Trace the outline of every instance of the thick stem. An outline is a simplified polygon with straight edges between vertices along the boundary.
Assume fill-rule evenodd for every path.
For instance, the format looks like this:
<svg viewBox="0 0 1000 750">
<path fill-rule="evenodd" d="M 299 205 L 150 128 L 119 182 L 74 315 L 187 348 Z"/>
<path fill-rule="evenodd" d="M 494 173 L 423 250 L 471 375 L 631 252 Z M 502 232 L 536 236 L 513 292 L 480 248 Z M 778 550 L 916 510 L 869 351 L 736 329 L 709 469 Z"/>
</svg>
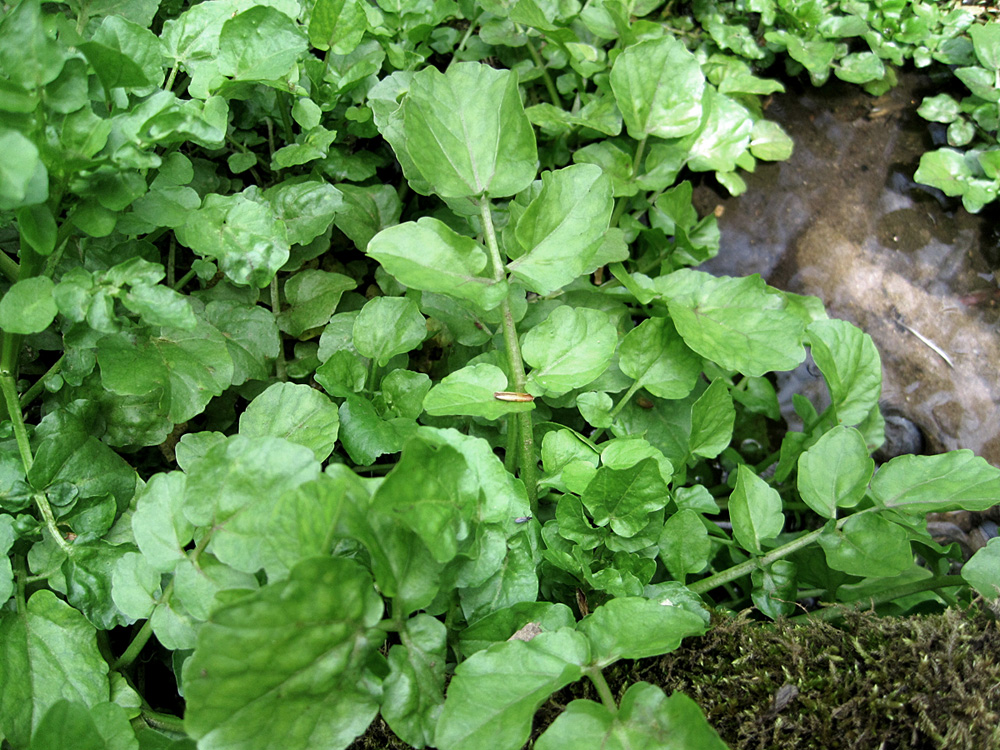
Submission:
<svg viewBox="0 0 1000 750">
<path fill-rule="evenodd" d="M 147 708 L 143 708 L 141 714 L 142 718 L 150 727 L 163 730 L 180 735 L 186 735 L 183 719 L 172 715 L 160 713 Z"/>
<path fill-rule="evenodd" d="M 5 368 L 0 367 L 0 387 L 2 391 L 9 418 L 11 419 L 14 433 L 21 457 L 24 469 L 26 474 L 30 472 L 33 462 L 30 448 L 30 444 L 23 418 L 15 385 L 12 374 Z"/>
<path fill-rule="evenodd" d="M 276 321 L 280 313 L 280 300 L 277 281 L 276 277 L 273 277 L 270 286 L 271 308 Z M 279 345 L 278 355 L 275 362 L 276 375 L 280 381 L 287 381 L 288 377 L 286 367 L 286 362 L 283 349 L 283 345 Z"/>
<path fill-rule="evenodd" d="M 46 373 L 42 376 L 26 391 L 20 397 L 19 402 L 22 409 L 26 408 L 44 390 L 46 381 L 61 370 L 65 359 L 65 355 L 63 355 L 52 365 Z"/>
<path fill-rule="evenodd" d="M 759 558 L 754 558 L 702 580 L 693 583 L 687 586 L 690 590 L 699 595 L 749 574 L 756 569 L 765 567 L 775 561 L 785 557 L 817 540 L 826 528 L 822 528 L 805 534 Z M 837 522 L 839 527 L 842 522 Z"/>
<path fill-rule="evenodd" d="M 624 395 L 609 413 L 610 418 L 613 423 L 622 410 L 634 395 L 641 388 L 641 381 L 635 381 Z M 606 428 L 600 428 L 590 436 L 591 442 L 596 442 L 604 433 Z"/>
<path fill-rule="evenodd" d="M 840 619 L 848 612 L 869 608 L 920 592 L 968 585 L 962 575 L 945 575 L 914 581 L 880 592 L 876 595 L 860 599 L 854 602 L 827 607 L 791 618 L 790 622 L 800 622 L 810 620 L 818 620 L 828 621 Z"/>
<path fill-rule="evenodd" d="M 8 280 L 13 283 L 19 279 L 20 273 L 20 269 L 18 265 L 7 253 L 0 251 L 0 271 Z"/>
<path fill-rule="evenodd" d="M 533 514 L 537 514 L 537 458 L 533 434 L 532 417 L 530 411 L 511 415 L 508 429 L 516 429 L 519 437 L 519 465 L 521 478 L 525 485 Z M 523 393 L 526 386 L 526 375 L 509 298 L 505 298 L 500 306 L 503 334 L 509 369 L 508 376 L 512 390 Z M 500 252 L 492 219 L 490 201 L 483 197 L 479 202 L 480 213 L 485 241 L 491 260 L 494 280 L 499 283 L 505 280 L 504 264 Z"/>
<path fill-rule="evenodd" d="M 149 640 L 153 633 L 151 619 L 147 619 L 121 656 L 112 664 L 112 669 L 119 670 L 129 666 L 138 656 L 141 651 Z"/>
<path fill-rule="evenodd" d="M 594 685 L 605 707 L 613 714 L 617 714 L 618 708 L 611 689 L 599 668 L 594 668 L 586 672 L 588 677 Z"/>
<path fill-rule="evenodd" d="M 640 170 L 644 153 L 648 138 L 643 138 L 638 144 L 635 155 L 634 156 L 630 182 L 635 180 Z M 610 227 L 616 227 L 627 206 L 630 199 L 628 195 L 619 198 L 610 221 Z"/>
<path fill-rule="evenodd" d="M 542 79 L 552 104 L 557 107 L 561 107 L 561 100 L 553 81 L 545 64 L 530 38 L 528 38 L 526 46 L 535 65 L 541 72 Z"/>
</svg>

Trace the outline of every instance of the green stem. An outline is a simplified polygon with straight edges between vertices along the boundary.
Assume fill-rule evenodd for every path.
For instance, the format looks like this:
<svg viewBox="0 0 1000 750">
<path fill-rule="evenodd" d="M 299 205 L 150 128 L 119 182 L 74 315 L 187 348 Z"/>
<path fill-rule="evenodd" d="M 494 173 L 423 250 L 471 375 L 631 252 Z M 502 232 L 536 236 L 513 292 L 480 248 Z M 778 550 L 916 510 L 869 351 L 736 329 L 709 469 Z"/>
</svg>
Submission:
<svg viewBox="0 0 1000 750">
<path fill-rule="evenodd" d="M 292 143 L 295 141 L 291 115 L 290 114 L 291 105 L 289 95 L 285 92 L 279 90 L 278 95 L 279 108 L 285 139 L 287 143 Z"/>
<path fill-rule="evenodd" d="M 59 530 L 53 513 L 47 499 L 44 493 L 38 492 L 32 494 L 32 498 L 49 532 L 64 554 L 71 556 L 75 553 L 75 549 L 63 536 Z"/>
<path fill-rule="evenodd" d="M 14 283 L 19 279 L 20 273 L 20 269 L 18 265 L 7 253 L 0 251 L 0 271 L 10 282 Z"/>
<path fill-rule="evenodd" d="M 639 142 L 634 156 L 630 182 L 634 181 L 638 175 L 642 162 L 648 138 L 643 138 Z M 627 196 L 622 196 L 616 205 L 610 221 L 610 227 L 616 227 L 631 197 Z"/>
<path fill-rule="evenodd" d="M 141 651 L 149 640 L 153 633 L 151 619 L 147 619 L 130 643 L 126 650 L 122 654 L 112 665 L 112 669 L 119 670 L 128 667 L 138 656 Z"/>
<path fill-rule="evenodd" d="M 470 24 L 455 50 L 449 63 L 448 68 L 455 63 L 456 55 L 463 51 L 468 41 L 478 25 L 478 17 L 473 21 Z"/>
<path fill-rule="evenodd" d="M 817 540 L 824 531 L 826 527 L 807 533 L 788 543 L 775 549 L 759 558 L 754 558 L 702 580 L 690 584 L 688 588 L 696 594 L 703 594 L 717 587 L 740 578 L 749 574 L 756 569 L 765 567 L 775 561 L 785 557 Z M 846 518 L 837 523 L 839 529 Z"/>
<path fill-rule="evenodd" d="M 196 272 L 193 270 L 189 270 L 175 284 L 171 285 L 174 290 L 178 291 L 184 287 L 188 282 L 196 276 Z"/>
<path fill-rule="evenodd" d="M 150 727 L 163 730 L 180 735 L 186 735 L 183 719 L 172 715 L 160 713 L 144 707 L 141 712 L 142 718 Z"/>
<path fill-rule="evenodd" d="M 521 478 L 525 485 L 532 513 L 537 515 L 537 457 L 534 441 L 531 412 L 521 412 L 510 416 L 508 430 L 515 429 L 519 436 L 519 465 Z M 526 375 L 509 298 L 505 298 L 500 305 L 503 335 L 509 367 L 510 385 L 515 392 L 524 392 L 526 385 Z M 494 281 L 499 283 L 505 280 L 504 265 L 500 252 L 492 219 L 490 201 L 483 197 L 479 201 L 480 215 L 483 227 L 485 242 L 491 258 Z"/>
<path fill-rule="evenodd" d="M 167 78 L 163 88 L 164 91 L 170 91 L 173 87 L 178 70 L 177 65 L 174 65 L 170 70 Z"/>
<path fill-rule="evenodd" d="M 789 622 L 795 623 L 810 620 L 819 620 L 828 621 L 840 619 L 848 612 L 869 608 L 892 601 L 899 598 L 917 593 L 936 589 L 966 586 L 968 582 L 960 575 L 945 575 L 909 582 L 893 588 L 882 591 L 875 595 L 852 602 L 832 606 L 790 618 Z"/>
<path fill-rule="evenodd" d="M 0 388 L 3 392 L 4 401 L 7 409 L 8 415 L 12 422 L 14 433 L 26 475 L 30 471 L 33 463 L 27 431 L 25 426 L 13 377 L 11 373 L 4 368 L 0 368 Z"/>
<path fill-rule="evenodd" d="M 604 705 L 611 714 L 617 714 L 618 708 L 611 690 L 602 672 L 598 668 L 594 668 L 586 672 L 588 677 L 594 685 Z"/>
<path fill-rule="evenodd" d="M 46 380 L 58 373 L 63 365 L 65 358 L 64 354 L 52 365 L 46 373 L 42 376 L 26 391 L 20 397 L 19 402 L 22 409 L 26 408 L 44 390 Z"/>
<path fill-rule="evenodd" d="M 270 285 L 271 309 L 276 321 L 280 313 L 280 298 L 276 276 L 272 278 Z M 285 356 L 284 357 L 283 345 L 279 345 L 278 355 L 275 361 L 276 375 L 280 381 L 288 381 Z"/>
<path fill-rule="evenodd" d="M 25 554 L 15 554 L 13 558 L 13 565 L 16 583 L 15 596 L 16 605 L 18 614 L 22 616 L 26 615 L 26 585 L 28 581 L 28 574 Z"/>
<path fill-rule="evenodd" d="M 622 410 L 634 395 L 641 388 L 641 381 L 635 381 L 624 395 L 609 413 L 610 418 L 613 423 Z M 604 433 L 607 428 L 600 428 L 590 436 L 590 440 L 595 443 Z"/>
<path fill-rule="evenodd" d="M 526 45 L 529 52 L 535 65 L 541 72 L 542 79 L 552 104 L 557 107 L 561 107 L 561 101 L 558 92 L 546 66 L 535 46 L 529 36 Z M 515 25 L 520 33 L 521 27 L 517 24 Z"/>
</svg>

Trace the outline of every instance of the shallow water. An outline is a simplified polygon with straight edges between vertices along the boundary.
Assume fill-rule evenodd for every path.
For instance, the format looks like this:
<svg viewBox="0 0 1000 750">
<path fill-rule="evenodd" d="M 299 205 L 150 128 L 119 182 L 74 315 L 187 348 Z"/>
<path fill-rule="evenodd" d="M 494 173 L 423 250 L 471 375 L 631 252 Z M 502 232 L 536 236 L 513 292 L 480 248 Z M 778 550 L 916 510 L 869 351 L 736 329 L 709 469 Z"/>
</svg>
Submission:
<svg viewBox="0 0 1000 750">
<path fill-rule="evenodd" d="M 921 153 L 931 147 L 931 129 L 914 111 L 924 95 L 935 92 L 928 79 L 914 75 L 901 78 L 901 85 L 879 100 L 843 83 L 774 96 L 766 110 L 768 117 L 781 123 L 795 141 L 795 151 L 789 162 L 759 165 L 755 173 L 747 176 L 748 191 L 734 199 L 703 185 L 696 192 L 696 204 L 702 213 L 721 209 L 722 248 L 718 257 L 701 267 L 714 273 L 737 275 L 760 273 L 773 285 L 793 292 L 819 296 L 831 315 L 852 321 L 872 336 L 881 353 L 883 365 L 883 406 L 906 416 L 923 430 L 929 452 L 967 447 L 1000 466 L 1000 333 L 989 259 L 996 262 L 992 221 L 940 200 L 911 182 Z"/>
</svg>

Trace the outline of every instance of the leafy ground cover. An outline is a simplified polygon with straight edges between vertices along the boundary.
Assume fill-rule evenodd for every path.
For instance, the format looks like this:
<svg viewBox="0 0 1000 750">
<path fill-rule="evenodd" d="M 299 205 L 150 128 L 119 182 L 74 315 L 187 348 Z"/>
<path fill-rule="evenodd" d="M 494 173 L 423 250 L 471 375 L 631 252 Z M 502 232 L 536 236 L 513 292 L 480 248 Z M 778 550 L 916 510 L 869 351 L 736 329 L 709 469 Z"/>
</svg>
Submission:
<svg viewBox="0 0 1000 750">
<path fill-rule="evenodd" d="M 794 144 L 764 113 L 760 99 L 784 89 L 767 71 L 776 62 L 819 83 L 831 74 L 882 92 L 903 63 L 990 66 L 995 33 L 966 10 L 925 3 L 699 3 L 678 11 L 655 2 L 362 2 L 358 0 L 64 3 L 21 0 L 0 18 L 0 242 L 3 421 L 0 462 L 0 732 L 10 748 L 345 748 L 377 718 L 411 747 L 518 748 L 528 739 L 536 710 L 555 692 L 588 678 L 594 696 L 570 702 L 533 746 L 724 747 L 692 696 L 641 679 L 613 692 L 605 675 L 629 660 L 661 656 L 712 627 L 710 610 L 755 609 L 773 620 L 807 609 L 820 621 L 864 600 L 896 615 L 996 596 L 1000 548 L 994 541 L 954 573 L 961 551 L 936 543 L 925 530 L 927 512 L 987 509 L 1000 499 L 1000 471 L 969 451 L 894 458 L 877 469 L 870 455 L 883 442 L 878 351 L 862 330 L 827 316 L 820 301 L 770 288 L 759 278 L 716 278 L 693 268 L 720 249 L 715 216 L 699 217 L 691 204 L 692 179 L 713 179 L 735 194 L 757 161 L 787 158 Z M 795 368 L 810 350 L 832 399 L 823 411 L 799 396 L 800 432 L 783 428 L 770 373 Z M 989 149 L 970 152 L 986 170 Z"/>
</svg>

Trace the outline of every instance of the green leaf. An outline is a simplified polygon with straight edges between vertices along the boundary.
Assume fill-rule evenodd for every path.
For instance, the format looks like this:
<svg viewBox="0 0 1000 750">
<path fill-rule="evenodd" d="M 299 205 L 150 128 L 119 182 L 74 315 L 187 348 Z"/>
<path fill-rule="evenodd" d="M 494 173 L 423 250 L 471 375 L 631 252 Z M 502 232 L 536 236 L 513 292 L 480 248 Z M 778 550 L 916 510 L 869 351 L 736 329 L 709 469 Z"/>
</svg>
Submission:
<svg viewBox="0 0 1000 750">
<path fill-rule="evenodd" d="M 621 346 L 619 366 L 622 371 L 655 396 L 671 399 L 684 398 L 692 391 L 702 368 L 702 362 L 699 356 L 692 351 L 678 334 L 671 321 L 665 318 L 648 318 L 626 335 Z"/>
<path fill-rule="evenodd" d="M 418 614 L 407 621 L 401 635 L 404 645 L 395 645 L 390 648 L 388 658 L 390 671 L 383 684 L 383 695 L 380 714 L 392 730 L 401 740 L 415 747 L 427 746 L 433 742 L 435 729 L 444 699 L 447 629 L 442 622 L 426 614 Z"/>
<path fill-rule="evenodd" d="M 910 547 L 909 536 L 905 528 L 880 516 L 869 513 L 861 513 L 849 517 L 840 529 L 831 530 L 821 535 L 818 540 L 824 550 L 828 565 L 835 570 L 864 577 L 888 577 L 897 575 L 913 566 L 913 555 Z"/>
<path fill-rule="evenodd" d="M 118 559 L 112 573 L 112 596 L 115 606 L 131 620 L 145 619 L 149 617 L 158 602 L 160 591 L 161 572 L 148 563 L 143 555 L 135 552 L 129 552 Z"/>
<path fill-rule="evenodd" d="M 751 580 L 753 587 L 751 598 L 755 606 L 766 616 L 772 619 L 787 616 L 795 612 L 798 589 L 796 576 L 797 572 L 796 564 L 788 560 L 777 560 L 766 566 L 751 571 Z"/>
<path fill-rule="evenodd" d="M 311 9 L 308 26 L 309 39 L 312 46 L 323 51 L 330 50 L 333 54 L 346 55 L 355 50 L 360 42 L 367 27 L 367 17 L 363 5 L 357 0 L 317 0 Z"/>
<path fill-rule="evenodd" d="M 610 83 L 630 137 L 640 141 L 651 135 L 660 138 L 674 138 L 694 132 L 701 122 L 702 112 L 701 102 L 705 86 L 705 79 L 697 59 L 686 48 L 683 42 L 668 34 L 658 39 L 647 40 L 626 48 L 616 59 L 610 75 Z"/>
<path fill-rule="evenodd" d="M 217 260 L 222 271 L 237 285 L 251 285 L 261 288 L 267 286 L 278 269 L 288 260 L 290 247 L 283 222 L 279 220 L 269 202 L 258 199 L 251 188 L 237 195 L 225 196 L 213 194 L 207 196 L 201 208 L 191 214 L 185 224 L 174 229 L 180 242 L 204 256 Z M 265 10 L 259 6 L 256 10 Z"/>
<path fill-rule="evenodd" d="M 586 392 L 577 396 L 576 403 L 581 415 L 592 427 L 605 429 L 611 427 L 613 420 L 610 414 L 613 407 L 613 401 L 607 393 L 599 392 Z"/>
<path fill-rule="evenodd" d="M 692 427 L 689 449 L 693 455 L 709 458 L 714 458 L 727 448 L 732 440 L 736 414 L 732 398 L 725 380 L 720 378 L 713 381 L 692 407 Z"/>
<path fill-rule="evenodd" d="M 276 216 L 284 223 L 289 243 L 306 245 L 324 233 L 332 224 L 337 213 L 343 207 L 343 193 L 328 183 L 310 180 L 295 181 L 287 180 L 264 191 L 263 195 L 270 203 Z"/>
<path fill-rule="evenodd" d="M 371 240 L 366 252 L 380 263 L 386 271 L 406 286 L 425 291 L 441 293 L 462 300 L 468 300 L 483 310 L 491 310 L 507 297 L 508 288 L 506 283 L 481 274 L 487 264 L 487 255 L 484 247 L 470 238 L 458 234 L 444 223 L 434 218 L 424 217 L 415 223 L 407 222 L 382 231 Z"/>
<path fill-rule="evenodd" d="M 702 100 L 703 118 L 691 147 L 687 165 L 691 170 L 731 172 L 736 169 L 737 161 L 749 146 L 753 122 L 747 109 L 723 94 L 716 93 L 713 88 L 707 86 Z"/>
<path fill-rule="evenodd" d="M 751 132 L 750 151 L 755 158 L 768 161 L 784 161 L 791 157 L 793 150 L 793 141 L 779 124 L 766 120 L 761 119 L 756 121 Z"/>
<path fill-rule="evenodd" d="M 353 331 L 353 343 L 359 353 L 375 362 L 383 368 L 393 356 L 411 351 L 420 345 L 428 335 L 426 321 L 415 302 L 411 298 L 397 297 L 376 297 L 365 304 L 355 321 Z"/>
<path fill-rule="evenodd" d="M 864 496 L 874 471 L 874 462 L 869 456 L 865 440 L 862 434 L 852 427 L 836 426 L 822 436 L 818 441 L 799 457 L 798 464 L 797 486 L 802 500 L 817 513 L 826 518 L 836 518 L 837 507 L 855 507 Z"/>
<path fill-rule="evenodd" d="M 496 392 L 506 392 L 508 381 L 502 370 L 491 364 L 478 364 L 461 368 L 447 376 L 430 390 L 424 400 L 424 410 L 431 415 L 455 415 L 478 416 L 496 420 L 505 414 L 528 411 L 534 408 L 534 404 L 530 402 L 516 402 L 506 401 L 496 398 Z"/>
<path fill-rule="evenodd" d="M 704 272 L 683 269 L 656 279 L 656 287 L 666 302 L 673 322 L 687 345 L 696 352 L 728 369 L 736 370 L 747 376 L 760 376 L 767 372 L 794 369 L 805 357 L 802 320 L 787 308 L 787 303 L 781 295 L 768 287 L 758 275 L 742 278 L 714 277 Z"/>
<path fill-rule="evenodd" d="M 637 659 L 669 653 L 679 647 L 683 638 L 704 633 L 707 628 L 702 618 L 688 610 L 640 597 L 623 597 L 608 601 L 582 620 L 577 626 L 577 630 L 586 636 L 591 646 L 591 664 L 603 668 L 621 659 Z"/>
<path fill-rule="evenodd" d="M 871 493 L 878 503 L 886 507 L 917 514 L 958 510 L 980 511 L 995 505 L 1000 497 L 1000 470 L 990 465 L 981 457 L 976 456 L 969 450 L 956 450 L 941 455 L 927 456 L 906 455 L 895 458 L 880 467 L 871 484 Z"/>
<path fill-rule="evenodd" d="M 444 74 L 430 66 L 414 74 L 402 108 L 406 152 L 421 175 L 440 197 L 449 198 L 510 196 L 528 187 L 535 178 L 538 158 L 533 130 L 525 114 L 518 89 L 517 75 L 512 71 L 495 69 L 481 63 L 460 63 L 449 66 Z"/>
<path fill-rule="evenodd" d="M 200 321 L 193 330 L 162 329 L 156 338 L 148 338 L 122 333 L 106 336 L 98 342 L 97 357 L 104 386 L 113 392 L 124 395 L 158 394 L 167 414 L 174 423 L 184 422 L 202 411 L 212 397 L 220 395 L 232 382 L 233 364 L 226 350 L 226 339 L 211 325 Z"/>
<path fill-rule="evenodd" d="M 0 21 L 0 66 L 11 80 L 29 89 L 45 85 L 56 79 L 63 67 L 66 54 L 47 32 L 41 10 L 41 3 L 36 0 L 23 0 L 11 8 Z M 5 161 L 12 153 L 4 150 Z"/>
<path fill-rule="evenodd" d="M 762 543 L 779 535 L 784 527 L 781 499 L 777 492 L 745 465 L 739 464 L 736 486 L 730 497 L 729 508 L 733 529 L 733 533 L 739 543 L 747 550 L 758 553 L 763 552 Z"/>
<path fill-rule="evenodd" d="M 52 705 L 44 714 L 32 738 L 31 750 L 61 750 L 70 746 L 76 750 L 138 750 L 139 746 L 125 710 L 121 706 L 108 702 L 97 704 L 89 708 L 82 703 L 60 700 Z"/>
<path fill-rule="evenodd" d="M 579 699 L 570 702 L 563 711 L 535 743 L 536 750 L 559 750 L 572 747 L 576 750 L 634 750 L 638 748 L 664 750 L 724 750 L 727 746 L 706 720 L 701 710 L 695 702 L 682 693 L 676 691 L 668 699 L 661 688 L 645 682 L 638 682 L 629 686 L 622 697 L 617 712 L 613 713 L 605 706 L 592 701 Z"/>
<path fill-rule="evenodd" d="M 257 5 L 226 21 L 222 27 L 219 37 L 218 63 L 220 72 L 236 80 L 255 81 L 267 81 L 279 79 L 289 73 L 299 57 L 307 51 L 308 45 L 303 33 L 291 18 L 273 7 Z"/>
<path fill-rule="evenodd" d="M 228 300 L 210 302 L 204 312 L 204 317 L 223 334 L 227 350 L 233 364 L 232 385 L 240 385 L 251 379 L 265 379 L 271 372 L 271 361 L 277 357 L 280 344 L 279 332 L 273 313 L 259 306 L 251 306 Z"/>
<path fill-rule="evenodd" d="M 0 151 L 6 155 L 0 162 L 0 210 L 6 210 L 43 203 L 49 198 L 48 181 L 48 173 L 35 145 L 20 133 L 12 130 L 0 130 Z M 18 7 L 34 4 L 29 0 Z"/>
<path fill-rule="evenodd" d="M 684 582 L 686 575 L 698 573 L 705 569 L 711 558 L 712 544 L 700 514 L 689 508 L 685 508 L 670 516 L 664 524 L 658 540 L 659 556 L 674 579 Z"/>
<path fill-rule="evenodd" d="M 51 279 L 45 276 L 38 276 L 16 282 L 4 295 L 0 303 L 0 326 L 6 333 L 29 334 L 43 331 L 52 323 L 58 311 L 53 295 L 54 285 Z"/>
<path fill-rule="evenodd" d="M 23 613 L 6 608 L 0 615 L 0 730 L 14 747 L 28 747 L 31 735 L 48 709 L 62 699 L 79 702 L 89 707 L 109 700 L 108 665 L 98 650 L 95 629 L 79 612 L 47 590 L 39 590 L 31 596 Z"/>
<path fill-rule="evenodd" d="M 434 745 L 442 750 L 480 750 L 485 747 L 501 750 L 515 750 L 523 745 L 530 735 L 532 720 L 537 709 L 553 692 L 583 677 L 583 665 L 590 663 L 590 649 L 586 637 L 573 630 L 563 628 L 553 632 L 544 632 L 529 641 L 514 640 L 496 644 L 473 655 L 458 666 L 448 689 L 447 699 L 437 727 Z"/>
<path fill-rule="evenodd" d="M 316 269 L 303 269 L 291 277 L 284 285 L 284 293 L 290 306 L 282 311 L 278 320 L 281 330 L 297 338 L 306 332 L 326 325 L 332 316 L 344 292 L 354 289 L 357 285 L 355 281 L 349 277 Z"/>
<path fill-rule="evenodd" d="M 554 309 L 545 321 L 531 329 L 524 337 L 522 348 L 523 359 L 534 368 L 529 375 L 529 381 L 552 393 L 564 393 L 591 383 L 608 368 L 617 344 L 617 333 L 607 313 L 598 310 L 562 306 Z"/>
<path fill-rule="evenodd" d="M 397 416 L 409 419 L 416 419 L 423 411 L 423 405 L 424 399 L 431 386 L 430 378 L 425 374 L 408 370 L 398 369 L 389 373 L 381 382 L 381 393 L 384 410 L 383 414 L 390 416 Z"/>
<path fill-rule="evenodd" d="M 610 526 L 615 533 L 626 538 L 636 535 L 646 526 L 649 514 L 666 506 L 670 499 L 657 459 L 650 457 L 627 469 L 618 470 L 605 466 L 600 467 L 580 499 L 592 516 L 597 526 Z"/>
<path fill-rule="evenodd" d="M 275 383 L 254 399 L 239 418 L 239 433 L 248 437 L 279 437 L 306 447 L 313 451 L 317 461 L 322 462 L 330 456 L 337 438 L 339 426 L 338 407 L 320 392 L 307 385 L 290 383 Z"/>
<path fill-rule="evenodd" d="M 974 24 L 969 30 L 969 35 L 972 39 L 976 55 L 982 65 L 993 71 L 1000 69 L 1000 25 L 995 22 L 984 24 Z"/>
<path fill-rule="evenodd" d="M 1000 594 L 1000 539 L 994 538 L 989 541 L 986 546 L 978 550 L 962 567 L 961 575 L 979 594 L 988 599 L 996 599 Z"/>
<path fill-rule="evenodd" d="M 370 401 L 360 396 L 349 394 L 339 409 L 340 423 L 339 437 L 344 449 L 353 462 L 360 465 L 370 465 L 381 455 L 398 452 L 408 436 L 417 425 L 411 420 L 401 419 L 383 420 Z"/>
<path fill-rule="evenodd" d="M 41 255 L 48 256 L 54 251 L 57 237 L 57 226 L 51 210 L 46 203 L 22 208 L 17 212 L 17 224 L 21 239 L 28 243 L 34 251 Z"/>
<path fill-rule="evenodd" d="M 878 351 L 870 336 L 846 321 L 834 319 L 816 321 L 809 325 L 807 332 L 813 357 L 827 384 L 839 424 L 854 425 L 861 423 L 877 405 L 881 392 L 881 362 Z"/>
<path fill-rule="evenodd" d="M 610 181 L 598 166 L 590 164 L 579 164 L 555 171 L 542 173 L 540 188 L 518 199 L 518 205 L 526 202 L 512 231 L 503 232 L 505 248 L 512 260 L 506 267 L 531 290 L 544 296 L 570 283 L 578 277 L 597 269 L 594 260 L 608 228 L 613 207 Z"/>
<path fill-rule="evenodd" d="M 228 747 L 261 748 L 280 746 L 289 750 L 310 750 L 315 747 L 344 748 L 367 727 L 378 711 L 375 698 L 363 688 L 363 665 L 381 639 L 372 628 L 382 618 L 383 602 L 374 590 L 369 574 L 356 562 L 342 558 L 310 558 L 295 566 L 288 578 L 216 608 L 210 621 L 199 630 L 197 645 L 184 670 L 186 707 L 184 727 L 203 749 Z"/>
</svg>

